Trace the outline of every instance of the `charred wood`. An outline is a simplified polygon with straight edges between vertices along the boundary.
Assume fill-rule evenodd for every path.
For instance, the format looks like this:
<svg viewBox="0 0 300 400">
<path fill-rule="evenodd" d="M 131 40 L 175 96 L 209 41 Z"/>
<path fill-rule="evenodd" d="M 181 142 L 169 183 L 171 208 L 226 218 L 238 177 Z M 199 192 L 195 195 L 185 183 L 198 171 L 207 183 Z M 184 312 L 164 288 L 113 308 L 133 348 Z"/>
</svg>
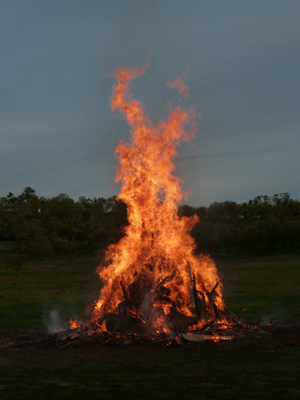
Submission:
<svg viewBox="0 0 300 400">
<path fill-rule="evenodd" d="M 154 299 L 155 302 L 160 303 L 166 303 L 171 305 L 172 303 L 172 301 L 170 297 L 163 295 L 159 295 L 161 296 L 156 296 Z"/>
<path fill-rule="evenodd" d="M 196 306 L 196 301 L 194 297 L 193 284 L 192 272 L 191 271 L 190 263 L 189 262 L 187 267 L 188 271 L 190 280 L 190 289 L 189 287 L 190 293 L 190 302 L 193 308 L 197 307 Z"/>
<path fill-rule="evenodd" d="M 219 310 L 214 300 L 214 296 L 218 296 L 217 292 L 216 294 L 216 289 L 219 283 L 220 282 L 217 282 L 211 291 L 208 291 L 203 283 L 203 285 L 202 285 L 207 297 L 208 297 L 210 303 L 213 309 L 214 313 L 217 318 L 217 319 L 221 319 L 221 315 Z"/>
<path fill-rule="evenodd" d="M 118 304 L 118 314 L 121 315 L 128 315 L 129 311 L 128 301 L 127 303 L 127 301 L 123 301 Z"/>
<path fill-rule="evenodd" d="M 120 283 L 123 293 L 125 301 L 128 301 L 129 300 L 127 292 L 123 283 L 121 279 Z"/>
<path fill-rule="evenodd" d="M 207 322 L 209 318 L 208 317 L 208 313 L 205 300 L 205 295 L 201 292 L 197 292 L 200 293 L 201 299 L 199 297 L 199 301 L 200 301 L 204 316 L 204 317 Z"/>
<path fill-rule="evenodd" d="M 96 324 L 100 327 L 105 319 L 106 319 L 107 315 L 107 313 L 104 313 L 96 322 Z"/>
<path fill-rule="evenodd" d="M 155 292 L 159 290 L 161 286 L 170 281 L 173 279 L 174 274 L 170 275 L 164 278 L 162 281 L 157 284 L 154 290 Z"/>
<path fill-rule="evenodd" d="M 201 330 L 202 332 L 206 330 L 212 326 L 216 321 L 215 317 L 214 319 L 207 323 L 203 326 L 202 326 Z"/>
<path fill-rule="evenodd" d="M 194 316 L 187 316 L 183 314 L 181 314 L 177 312 L 178 313 L 169 313 L 167 316 L 169 322 L 171 327 L 173 331 L 184 333 L 188 332 L 190 326 L 195 325 L 197 322 L 197 318 Z"/>
<path fill-rule="evenodd" d="M 206 321 L 208 320 L 208 315 L 205 301 L 205 297 L 203 293 L 198 291 L 196 285 L 196 281 L 195 274 L 193 274 L 192 283 L 192 287 L 193 295 L 195 306 L 195 313 L 199 321 L 201 321 L 203 316 Z M 201 298 L 200 298 L 198 294 L 200 294 Z"/>
<path fill-rule="evenodd" d="M 127 316 L 110 313 L 107 313 L 106 320 L 106 327 L 107 331 L 113 334 L 117 334 L 118 333 L 122 335 L 129 335 L 127 334 L 136 335 L 146 335 L 151 334 L 152 328 L 140 320 L 140 319 Z"/>
<path fill-rule="evenodd" d="M 155 293 L 157 293 L 157 296 L 161 296 L 159 295 L 165 296 L 169 296 L 171 292 L 171 289 L 166 287 L 167 286 L 162 285 L 157 289 L 156 288 Z"/>
</svg>

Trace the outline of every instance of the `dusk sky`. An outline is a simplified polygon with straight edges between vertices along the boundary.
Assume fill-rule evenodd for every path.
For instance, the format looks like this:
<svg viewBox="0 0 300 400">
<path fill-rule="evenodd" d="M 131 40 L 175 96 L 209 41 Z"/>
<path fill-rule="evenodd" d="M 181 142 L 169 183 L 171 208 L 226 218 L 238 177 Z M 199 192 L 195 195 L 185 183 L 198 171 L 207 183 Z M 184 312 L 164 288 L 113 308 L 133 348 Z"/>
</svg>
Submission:
<svg viewBox="0 0 300 400">
<path fill-rule="evenodd" d="M 151 50 L 151 58 L 146 74 L 133 81 L 132 92 L 134 97 L 143 103 L 151 119 L 156 122 L 168 116 L 168 102 L 177 107 L 177 93 L 166 84 L 180 77 L 189 87 L 189 101 L 179 104 L 187 108 L 194 107 L 201 116 L 197 118 L 198 128 L 195 138 L 189 143 L 182 143 L 178 151 L 175 174 L 183 181 L 183 190 L 189 193 L 187 203 L 194 207 L 229 200 L 240 203 L 261 195 L 289 192 L 294 199 L 300 199 L 299 171 L 300 165 L 300 0 L 184 0 L 84 0 L 12 0 L 0 3 L 0 24 L 1 75 L 0 82 L 1 166 L 1 198 L 11 192 L 18 196 L 27 185 L 35 189 L 38 196 L 53 197 L 64 192 L 76 200 L 79 196 L 94 197 L 108 197 L 119 193 L 119 185 L 114 182 L 117 163 L 114 150 L 121 138 L 130 139 L 129 127 L 118 111 L 112 112 L 109 103 L 115 81 L 109 74 L 118 66 L 142 67 Z"/>
</svg>

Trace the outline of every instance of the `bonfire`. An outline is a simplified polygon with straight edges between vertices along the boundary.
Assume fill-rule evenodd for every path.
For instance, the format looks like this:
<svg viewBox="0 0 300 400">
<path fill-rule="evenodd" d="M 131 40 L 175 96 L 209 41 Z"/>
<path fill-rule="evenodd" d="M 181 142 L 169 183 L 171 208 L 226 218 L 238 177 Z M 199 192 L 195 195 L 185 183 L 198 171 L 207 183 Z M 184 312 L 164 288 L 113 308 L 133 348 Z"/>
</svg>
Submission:
<svg viewBox="0 0 300 400">
<path fill-rule="evenodd" d="M 178 216 L 178 206 L 184 198 L 181 188 L 181 181 L 173 175 L 174 167 L 173 160 L 177 153 L 176 149 L 182 140 L 188 141 L 194 136 L 196 129 L 194 110 L 186 110 L 178 106 L 170 111 L 167 119 L 155 125 L 148 117 L 141 102 L 132 98 L 130 90 L 132 80 L 145 73 L 145 68 L 117 68 L 112 75 L 117 81 L 110 103 L 113 111 L 118 110 L 124 115 L 130 127 L 131 137 L 129 142 L 121 141 L 114 152 L 119 161 L 116 180 L 122 183 L 121 191 L 118 196 L 127 206 L 129 224 L 124 229 L 124 235 L 118 243 L 110 245 L 106 253 L 104 261 L 97 270 L 103 285 L 98 301 L 87 308 L 88 322 L 71 321 L 71 329 L 67 332 L 74 337 L 80 332 L 105 338 L 109 337 L 140 338 L 152 340 L 164 340 L 168 342 L 184 340 L 200 341 L 207 339 L 215 340 L 232 339 L 241 334 L 246 329 L 227 308 L 222 297 L 222 280 L 210 255 L 195 255 L 196 244 L 190 233 L 195 224 L 199 221 L 197 216 L 188 217 Z M 170 86 L 178 89 L 179 95 L 188 96 L 187 87 L 178 77 Z"/>
</svg>

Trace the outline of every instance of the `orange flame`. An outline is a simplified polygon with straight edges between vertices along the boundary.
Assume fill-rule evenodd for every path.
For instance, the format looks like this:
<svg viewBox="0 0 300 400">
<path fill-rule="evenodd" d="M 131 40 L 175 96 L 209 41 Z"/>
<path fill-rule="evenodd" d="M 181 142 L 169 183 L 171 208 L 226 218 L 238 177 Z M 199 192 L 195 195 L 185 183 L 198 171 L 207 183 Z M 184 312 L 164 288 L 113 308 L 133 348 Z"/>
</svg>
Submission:
<svg viewBox="0 0 300 400">
<path fill-rule="evenodd" d="M 75 329 L 80 328 L 82 324 L 80 320 L 79 322 L 77 319 L 70 319 L 69 321 L 70 329 Z"/>
<path fill-rule="evenodd" d="M 117 79 L 117 84 L 113 89 L 113 94 L 110 105 L 113 111 L 117 109 L 124 114 L 131 129 L 131 139 L 127 144 L 122 140 L 116 148 L 115 153 L 119 160 L 116 181 L 122 181 L 122 187 L 119 197 L 127 204 L 129 225 L 125 229 L 125 234 L 118 244 L 109 245 L 104 262 L 97 271 L 104 286 L 91 318 L 96 321 L 107 312 L 118 313 L 118 305 L 126 296 L 126 288 L 130 287 L 136 295 L 135 302 L 140 308 L 147 307 L 146 297 L 153 299 L 153 290 L 162 283 L 169 289 L 171 300 L 180 304 L 181 310 L 187 315 L 191 315 L 191 291 L 192 273 L 194 274 L 198 285 L 203 285 L 209 292 L 219 280 L 217 270 L 211 258 L 204 255 L 194 256 L 195 243 L 189 232 L 198 221 L 198 216 L 180 218 L 177 213 L 177 208 L 183 197 L 180 180 L 172 174 L 175 168 L 172 160 L 177 155 L 176 148 L 182 140 L 188 141 L 195 133 L 193 122 L 195 115 L 193 110 L 186 111 L 178 107 L 170 111 L 166 120 L 154 125 L 145 112 L 143 106 L 138 100 L 132 99 L 130 92 L 131 80 L 145 73 L 145 69 L 130 68 L 124 69 L 118 68 L 111 75 Z M 215 301 L 221 310 L 225 307 L 221 294 L 221 283 L 215 291 Z M 187 93 L 187 87 L 178 78 L 171 86 Z M 162 313 L 167 314 L 169 305 L 161 305 Z M 188 125 L 192 126 L 190 130 L 184 128 Z M 156 322 L 161 320 L 159 315 Z"/>
<path fill-rule="evenodd" d="M 181 81 L 181 78 L 176 78 L 174 82 L 167 84 L 172 88 L 176 88 L 176 87 L 180 88 L 178 90 L 179 94 L 183 94 L 185 100 L 187 100 L 189 96 L 188 90 L 188 86 Z"/>
</svg>

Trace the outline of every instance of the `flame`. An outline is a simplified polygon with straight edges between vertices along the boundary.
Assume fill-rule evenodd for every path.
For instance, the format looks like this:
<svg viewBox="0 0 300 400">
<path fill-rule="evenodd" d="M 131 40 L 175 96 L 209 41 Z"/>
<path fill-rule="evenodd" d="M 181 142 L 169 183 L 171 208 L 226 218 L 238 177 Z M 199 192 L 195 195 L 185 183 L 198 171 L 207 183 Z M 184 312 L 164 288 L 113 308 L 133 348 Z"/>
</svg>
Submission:
<svg viewBox="0 0 300 400">
<path fill-rule="evenodd" d="M 82 324 L 80 320 L 79 322 L 77 319 L 72 320 L 74 319 L 70 319 L 69 321 L 70 329 L 75 329 L 80 328 Z"/>
<path fill-rule="evenodd" d="M 180 95 L 181 93 L 186 101 L 189 98 L 188 87 L 188 86 L 181 81 L 181 78 L 177 77 L 173 82 L 167 84 L 172 88 L 174 88 L 178 87 L 178 91 Z"/>
<path fill-rule="evenodd" d="M 196 130 L 194 110 L 185 110 L 179 107 L 170 110 L 167 119 L 155 125 L 147 115 L 141 102 L 132 98 L 130 93 L 131 81 L 145 73 L 145 68 L 118 68 L 111 74 L 118 82 L 114 88 L 110 104 L 113 111 L 118 110 L 125 115 L 127 122 L 130 127 L 131 137 L 127 143 L 122 140 L 114 151 L 119 161 L 116 180 L 122 182 L 122 187 L 118 197 L 127 204 L 129 224 L 122 239 L 116 244 L 110 245 L 106 253 L 105 260 L 96 271 L 104 285 L 92 315 L 92 321 L 97 322 L 107 312 L 118 313 L 121 301 L 132 302 L 136 306 L 126 311 L 132 316 L 138 316 L 159 331 L 169 332 L 166 318 L 172 304 L 182 313 L 188 316 L 194 315 L 191 308 L 193 304 L 192 281 L 197 282 L 197 287 L 203 291 L 207 301 L 209 315 L 215 313 L 208 297 L 210 291 L 219 310 L 226 309 L 221 293 L 222 287 L 214 261 L 207 255 L 195 256 L 195 242 L 189 232 L 198 221 L 198 217 L 179 217 L 177 211 L 183 196 L 180 180 L 173 175 L 174 168 L 173 159 L 177 154 L 176 147 L 183 141 L 189 141 L 194 135 Z M 163 286 L 170 301 L 166 302 L 155 299 L 157 288 Z M 171 85 L 187 96 L 187 86 L 178 78 Z"/>
</svg>

